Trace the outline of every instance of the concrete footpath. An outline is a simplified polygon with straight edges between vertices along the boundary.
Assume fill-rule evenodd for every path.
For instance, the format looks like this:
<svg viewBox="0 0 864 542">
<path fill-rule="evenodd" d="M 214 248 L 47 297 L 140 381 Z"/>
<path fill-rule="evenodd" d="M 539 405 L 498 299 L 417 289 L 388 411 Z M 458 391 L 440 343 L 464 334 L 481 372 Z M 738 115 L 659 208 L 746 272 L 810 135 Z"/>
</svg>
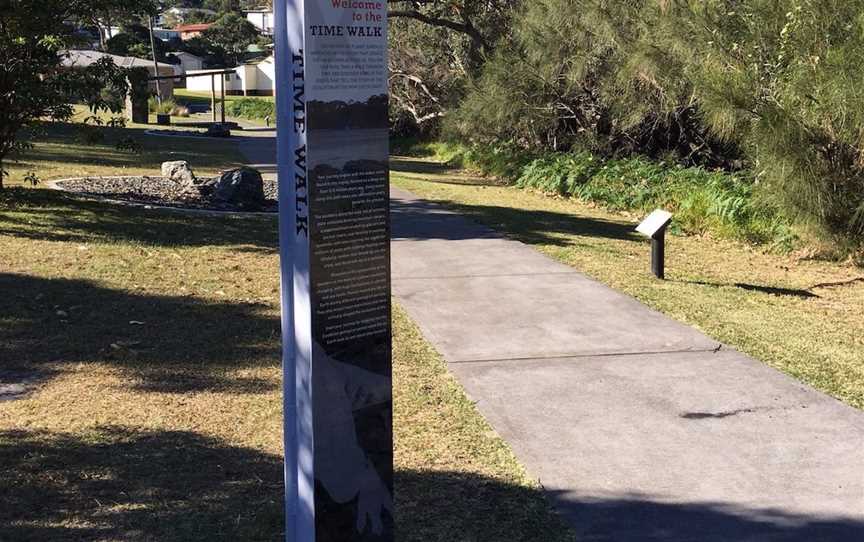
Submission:
<svg viewBox="0 0 864 542">
<path fill-rule="evenodd" d="M 707 337 L 523 245 L 395 188 L 392 192 L 394 295 L 445 359 L 485 417 L 509 444 L 533 477 L 539 478 L 557 509 L 568 519 L 584 541 L 864 541 L 864 414 Z"/>
</svg>

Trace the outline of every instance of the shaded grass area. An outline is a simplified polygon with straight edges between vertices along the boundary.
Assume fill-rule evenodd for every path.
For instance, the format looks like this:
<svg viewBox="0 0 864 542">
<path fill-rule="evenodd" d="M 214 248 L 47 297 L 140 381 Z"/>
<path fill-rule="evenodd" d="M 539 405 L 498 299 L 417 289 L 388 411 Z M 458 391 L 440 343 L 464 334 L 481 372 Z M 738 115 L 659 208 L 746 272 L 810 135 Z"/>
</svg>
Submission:
<svg viewBox="0 0 864 542">
<path fill-rule="evenodd" d="M 162 162 L 172 160 L 187 160 L 196 172 L 214 174 L 221 170 L 235 167 L 243 162 L 234 142 L 209 139 L 201 139 L 152 137 L 144 134 L 148 127 L 140 126 L 121 128 L 98 128 L 105 140 L 97 143 L 87 143 L 81 123 L 43 123 L 27 138 L 34 143 L 34 147 L 17 156 L 18 160 L 4 163 L 10 174 L 6 182 L 12 186 L 22 184 L 28 172 L 34 172 L 41 180 L 92 175 L 136 175 L 140 174 L 159 175 Z M 116 144 L 123 139 L 132 139 L 140 145 L 140 152 L 117 150 Z"/>
<path fill-rule="evenodd" d="M 193 216 L 78 201 L 50 191 L 24 190 L 0 201 L 0 419 L 0 540 L 279 540 L 283 538 L 281 416 L 277 238 L 275 221 L 270 217 L 244 219 Z M 397 538 L 406 541 L 572 540 L 572 535 L 499 437 L 486 424 L 438 356 L 398 306 L 394 312 L 394 406 Z"/>
<path fill-rule="evenodd" d="M 719 340 L 745 352 L 855 407 L 864 408 L 864 283 L 860 267 L 764 253 L 748 245 L 698 236 L 674 236 L 667 240 L 667 281 L 656 281 L 649 273 L 650 244 L 632 231 L 641 216 L 613 213 L 572 200 L 552 198 L 526 190 L 476 182 L 462 183 L 446 169 L 434 173 L 427 163 L 397 167 L 392 174 L 393 183 L 429 200 L 440 202 L 570 265 L 608 285 L 632 295 L 673 318 L 692 325 Z"/>
</svg>

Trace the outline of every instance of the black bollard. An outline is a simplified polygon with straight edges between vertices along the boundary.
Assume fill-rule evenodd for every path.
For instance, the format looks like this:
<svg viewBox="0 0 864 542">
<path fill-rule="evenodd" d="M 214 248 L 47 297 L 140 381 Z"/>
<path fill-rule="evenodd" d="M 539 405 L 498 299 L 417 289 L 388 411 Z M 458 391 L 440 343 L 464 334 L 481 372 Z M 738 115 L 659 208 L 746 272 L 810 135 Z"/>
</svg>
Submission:
<svg viewBox="0 0 864 542">
<path fill-rule="evenodd" d="M 651 239 L 651 266 L 652 272 L 657 278 L 662 280 L 666 277 L 664 276 L 665 258 L 665 234 L 666 228 L 661 228 Z"/>
<path fill-rule="evenodd" d="M 672 213 L 659 209 L 654 211 L 650 214 L 636 227 L 636 231 L 651 239 L 651 269 L 653 274 L 659 279 L 663 280 L 665 276 L 664 264 L 665 254 L 665 232 L 672 219 Z"/>
</svg>

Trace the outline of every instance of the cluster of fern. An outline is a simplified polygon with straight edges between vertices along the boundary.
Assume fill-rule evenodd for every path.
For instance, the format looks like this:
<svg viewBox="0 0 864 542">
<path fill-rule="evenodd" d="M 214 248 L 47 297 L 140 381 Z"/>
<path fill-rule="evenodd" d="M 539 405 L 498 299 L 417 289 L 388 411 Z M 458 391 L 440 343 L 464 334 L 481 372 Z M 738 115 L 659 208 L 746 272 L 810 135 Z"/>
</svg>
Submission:
<svg viewBox="0 0 864 542">
<path fill-rule="evenodd" d="M 518 186 L 597 203 L 614 210 L 636 211 L 646 213 L 658 207 L 665 208 L 675 213 L 675 227 L 686 233 L 695 234 L 710 234 L 762 244 L 769 244 L 779 249 L 790 249 L 796 241 L 787 221 L 777 207 L 758 197 L 755 183 L 746 172 L 732 173 L 695 166 L 685 167 L 679 164 L 649 160 L 642 157 L 603 159 L 587 151 L 572 153 L 554 153 L 533 160 L 525 165 L 514 182 Z"/>
</svg>

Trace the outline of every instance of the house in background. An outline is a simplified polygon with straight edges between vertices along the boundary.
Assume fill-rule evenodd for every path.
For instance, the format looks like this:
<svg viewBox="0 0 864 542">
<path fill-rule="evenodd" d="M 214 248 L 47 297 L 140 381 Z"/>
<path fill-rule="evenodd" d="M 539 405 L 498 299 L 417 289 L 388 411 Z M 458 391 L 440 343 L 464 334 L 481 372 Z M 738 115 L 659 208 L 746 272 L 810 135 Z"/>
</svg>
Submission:
<svg viewBox="0 0 864 542">
<path fill-rule="evenodd" d="M 275 66 L 274 59 L 272 55 L 259 61 L 241 65 L 235 68 L 235 73 L 224 74 L 217 77 L 215 84 L 217 93 L 220 93 L 224 85 L 225 95 L 257 96 L 273 96 L 275 91 Z M 198 73 L 208 73 L 215 70 L 207 70 L 187 71 L 186 89 L 207 94 L 211 92 L 211 77 L 190 77 Z"/>
<path fill-rule="evenodd" d="M 247 19 L 250 22 L 263 34 L 268 35 L 273 35 L 274 27 L 273 9 L 265 8 L 259 8 L 257 9 L 249 10 L 244 12 Z"/>
<path fill-rule="evenodd" d="M 180 40 L 186 41 L 199 36 L 213 24 L 211 23 L 195 23 L 197 24 L 180 25 L 175 29 L 180 35 Z"/>
<path fill-rule="evenodd" d="M 178 30 L 174 29 L 158 28 L 154 28 L 153 33 L 154 37 L 161 40 L 166 42 L 181 39 L 181 34 Z"/>
<path fill-rule="evenodd" d="M 204 67 L 204 59 L 200 57 L 184 51 L 170 53 L 166 59 L 174 63 L 171 65 L 174 71 L 175 75 L 182 76 L 191 71 L 201 71 Z M 175 88 L 186 88 L 186 78 L 179 78 L 174 82 Z"/>
<path fill-rule="evenodd" d="M 92 50 L 68 50 L 62 61 L 62 66 L 67 69 L 83 68 L 96 63 L 102 59 L 108 57 L 112 59 L 115 65 L 124 68 L 145 68 L 151 77 L 157 73 L 153 61 L 134 57 L 119 56 Z M 174 84 L 172 79 L 160 80 L 159 89 L 163 99 L 173 97 Z M 175 71 L 171 64 L 159 63 L 158 76 L 175 76 Z M 150 93 L 156 95 L 156 84 L 153 80 L 148 83 Z"/>
<path fill-rule="evenodd" d="M 161 13 L 156 19 L 156 24 L 162 26 L 170 23 L 172 24 L 176 23 L 183 24 L 189 16 L 191 14 L 196 12 L 205 14 L 215 19 L 217 14 L 214 10 L 199 8 L 191 8 L 173 7 Z"/>
<path fill-rule="evenodd" d="M 204 59 L 200 57 L 184 51 L 170 53 L 169 55 L 178 59 L 179 63 L 174 65 L 175 67 L 175 72 L 179 75 L 184 74 L 189 71 L 202 70 L 204 67 Z"/>
</svg>

